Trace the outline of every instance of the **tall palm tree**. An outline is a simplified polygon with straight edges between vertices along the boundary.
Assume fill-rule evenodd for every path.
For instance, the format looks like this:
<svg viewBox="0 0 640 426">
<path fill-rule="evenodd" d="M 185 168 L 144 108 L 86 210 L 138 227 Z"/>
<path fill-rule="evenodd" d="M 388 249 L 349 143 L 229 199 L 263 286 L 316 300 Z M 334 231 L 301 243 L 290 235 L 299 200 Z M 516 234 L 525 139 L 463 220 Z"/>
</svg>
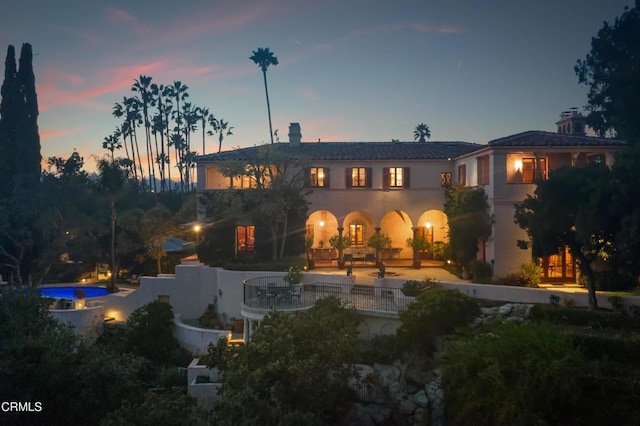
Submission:
<svg viewBox="0 0 640 426">
<path fill-rule="evenodd" d="M 152 77 L 143 75 L 139 75 L 139 79 L 135 79 L 131 90 L 138 93 L 136 97 L 138 105 L 142 110 L 142 117 L 144 121 L 145 137 L 147 156 L 147 165 L 150 182 L 150 188 L 157 192 L 155 173 L 154 153 L 151 138 L 151 125 L 149 107 L 154 105 L 155 101 L 151 89 L 151 83 Z M 156 153 L 158 147 L 156 143 Z"/>
<path fill-rule="evenodd" d="M 108 136 L 104 138 L 103 142 L 102 147 L 110 151 L 111 161 L 114 162 L 114 151 L 117 149 L 121 149 L 122 145 L 119 140 L 120 136 L 119 130 L 115 130 L 113 134 Z"/>
<path fill-rule="evenodd" d="M 426 142 L 425 138 L 428 139 L 431 137 L 431 133 L 428 125 L 427 125 L 423 123 L 419 123 L 421 124 L 417 125 L 414 131 L 414 139 L 418 141 L 419 142 Z"/>
<path fill-rule="evenodd" d="M 110 210 L 111 236 L 110 246 L 111 274 L 110 284 L 108 287 L 111 292 L 116 291 L 116 286 L 117 268 L 115 250 L 115 229 L 117 216 L 116 205 L 116 201 L 124 189 L 127 178 L 127 173 L 120 159 L 101 158 L 97 162 L 98 177 L 97 184 L 102 193 L 108 195 Z"/>
<path fill-rule="evenodd" d="M 201 123 L 202 129 L 201 127 L 202 133 L 202 155 L 205 155 L 205 141 L 206 129 L 207 119 L 210 114 L 209 109 L 205 107 L 196 107 L 194 111 Z"/>
<path fill-rule="evenodd" d="M 278 60 L 270 50 L 269 48 L 258 48 L 257 51 L 252 51 L 253 55 L 248 59 L 251 59 L 255 64 L 259 66 L 262 71 L 263 75 L 265 90 L 268 111 L 268 115 L 270 134 L 271 144 L 273 144 L 273 134 L 270 107 L 267 84 L 266 71 L 270 65 L 278 65 Z"/>
</svg>

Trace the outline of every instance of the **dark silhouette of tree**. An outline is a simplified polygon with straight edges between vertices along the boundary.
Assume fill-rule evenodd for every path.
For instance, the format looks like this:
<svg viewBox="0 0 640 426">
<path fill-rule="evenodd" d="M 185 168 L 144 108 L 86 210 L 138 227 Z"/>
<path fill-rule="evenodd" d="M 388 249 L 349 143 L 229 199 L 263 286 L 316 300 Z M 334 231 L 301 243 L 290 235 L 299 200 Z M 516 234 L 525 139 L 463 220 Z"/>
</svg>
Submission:
<svg viewBox="0 0 640 426">
<path fill-rule="evenodd" d="M 108 197 L 110 212 L 110 223 L 111 229 L 110 250 L 111 272 L 111 279 L 109 287 L 110 291 L 116 291 L 116 280 L 118 272 L 117 267 L 115 246 L 116 228 L 117 213 L 116 206 L 116 201 L 123 191 L 127 180 L 126 172 L 121 159 L 109 160 L 111 159 L 102 158 L 97 161 L 98 178 L 97 185 L 99 190 Z"/>
<path fill-rule="evenodd" d="M 209 122 L 213 129 L 213 131 L 209 131 L 209 135 L 213 136 L 216 133 L 218 133 L 218 137 L 219 147 L 218 152 L 221 152 L 221 148 L 223 140 L 225 136 L 233 135 L 232 130 L 235 127 L 229 126 L 228 122 L 223 119 L 217 120 L 213 115 L 209 115 Z"/>
<path fill-rule="evenodd" d="M 640 81 L 638 77 L 640 73 L 640 0 L 636 0 L 633 8 L 625 8 L 625 12 L 611 24 L 606 22 L 591 42 L 591 50 L 584 59 L 578 61 L 575 70 L 581 84 L 588 86 L 587 123 L 603 137 L 611 132 L 630 143 L 637 144 L 640 140 Z"/>
<path fill-rule="evenodd" d="M 120 142 L 120 134 L 117 130 L 111 135 L 105 137 L 103 141 L 102 147 L 110 152 L 111 160 L 114 161 L 114 150 L 123 148 Z"/>
<path fill-rule="evenodd" d="M 2 179 L 0 193 L 0 259 L 3 265 L 2 270 L 6 273 L 7 267 L 20 284 L 24 277 L 31 284 L 32 273 L 36 268 L 36 260 L 41 253 L 45 243 L 39 221 L 39 200 L 41 165 L 40 143 L 37 120 L 38 116 L 38 106 L 32 61 L 33 57 L 31 44 L 26 43 L 22 45 L 18 69 L 15 62 L 15 49 L 9 45 L 5 65 L 5 78 L 1 89 L 2 99 L 0 106 L 0 151 L 1 157 L 0 175 Z"/>
<path fill-rule="evenodd" d="M 153 105 L 154 101 L 152 92 L 150 87 L 152 78 L 148 76 L 140 75 L 138 80 L 136 79 L 131 89 L 133 91 L 139 93 L 134 99 L 139 110 L 141 107 L 142 113 L 143 123 L 145 131 L 145 140 L 147 155 L 147 166 L 149 177 L 149 188 L 150 188 L 157 192 L 155 173 L 154 153 L 151 138 L 151 125 L 149 108 Z"/>
<path fill-rule="evenodd" d="M 267 70 L 270 65 L 278 65 L 278 60 L 270 50 L 269 48 L 257 48 L 257 51 L 252 51 L 253 55 L 249 58 L 262 69 L 267 104 L 270 135 L 271 145 L 274 142 L 273 137 L 272 123 L 271 116 L 267 82 L 266 74 Z"/>
<path fill-rule="evenodd" d="M 518 246 L 525 249 L 531 246 L 534 257 L 545 257 L 557 253 L 559 247 L 567 246 L 577 261 L 581 275 L 585 278 L 588 291 L 590 309 L 597 309 L 596 290 L 592 265 L 598 258 L 606 258 L 612 256 L 615 250 L 614 237 L 619 228 L 620 212 L 615 212 L 612 202 L 615 192 L 615 185 L 609 168 L 602 164 L 591 164 L 584 167 L 571 167 L 565 166 L 550 172 L 549 179 L 539 181 L 533 196 L 529 195 L 522 203 L 516 205 L 515 222 L 528 233 L 530 241 L 518 241 Z"/>
<path fill-rule="evenodd" d="M 426 139 L 430 139 L 431 135 L 431 133 L 428 125 L 427 125 L 423 123 L 419 123 L 414 130 L 414 140 L 416 140 L 419 142 L 426 142 Z"/>
</svg>

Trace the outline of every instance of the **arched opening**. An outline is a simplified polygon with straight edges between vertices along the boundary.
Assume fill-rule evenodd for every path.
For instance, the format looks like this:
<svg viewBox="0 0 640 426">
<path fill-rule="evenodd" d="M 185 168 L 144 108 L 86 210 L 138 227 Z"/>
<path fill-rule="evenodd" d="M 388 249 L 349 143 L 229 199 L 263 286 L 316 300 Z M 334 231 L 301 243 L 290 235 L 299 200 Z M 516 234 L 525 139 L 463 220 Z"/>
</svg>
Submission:
<svg viewBox="0 0 640 426">
<path fill-rule="evenodd" d="M 375 233 L 375 223 L 372 217 L 368 213 L 361 211 L 353 211 L 346 215 L 343 224 L 344 230 L 342 234 L 349 238 L 352 248 L 357 249 L 366 249 L 368 238 Z"/>
<path fill-rule="evenodd" d="M 381 256 L 381 260 L 396 259 L 411 259 L 413 249 L 406 247 L 406 240 L 412 238 L 413 234 L 412 230 L 413 224 L 412 220 L 406 212 L 399 210 L 394 210 L 384 215 L 381 220 L 380 225 L 381 231 L 387 234 L 391 239 L 391 247 L 382 251 Z"/>
<path fill-rule="evenodd" d="M 306 221 L 306 236 L 312 238 L 313 242 L 311 250 L 314 259 L 319 260 L 330 260 L 335 257 L 328 240 L 334 235 L 338 234 L 338 222 L 336 217 L 328 210 L 319 210 L 312 213 Z"/>
<path fill-rule="evenodd" d="M 448 219 L 445 213 L 439 210 L 428 210 L 421 215 L 418 221 L 417 228 L 418 235 L 422 236 L 431 244 L 432 248 L 431 252 L 424 253 L 423 256 L 440 260 L 443 254 L 444 245 L 448 242 Z"/>
</svg>

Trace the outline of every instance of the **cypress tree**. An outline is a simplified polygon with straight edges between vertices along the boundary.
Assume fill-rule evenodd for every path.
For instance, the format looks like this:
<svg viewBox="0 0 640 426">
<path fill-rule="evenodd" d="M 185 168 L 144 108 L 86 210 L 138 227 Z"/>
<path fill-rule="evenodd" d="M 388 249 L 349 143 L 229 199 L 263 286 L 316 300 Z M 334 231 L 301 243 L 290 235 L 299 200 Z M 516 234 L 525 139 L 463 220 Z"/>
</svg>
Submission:
<svg viewBox="0 0 640 426">
<path fill-rule="evenodd" d="M 22 46 L 17 75 L 17 79 L 19 94 L 18 107 L 20 107 L 17 133 L 18 135 L 16 147 L 17 161 L 20 166 L 16 172 L 23 175 L 32 183 L 39 182 L 41 171 L 41 164 L 40 141 L 37 122 L 38 114 L 38 106 L 32 62 L 33 57 L 31 44 L 26 43 Z"/>
<path fill-rule="evenodd" d="M 5 61 L 5 68 L 4 79 L 0 93 L 2 98 L 0 106 L 0 200 L 6 199 L 11 194 L 13 187 L 13 177 L 15 173 L 15 159 L 11 148 L 16 138 L 16 128 L 15 126 L 17 114 L 17 73 L 15 57 L 15 50 L 13 46 L 9 44 Z"/>
</svg>

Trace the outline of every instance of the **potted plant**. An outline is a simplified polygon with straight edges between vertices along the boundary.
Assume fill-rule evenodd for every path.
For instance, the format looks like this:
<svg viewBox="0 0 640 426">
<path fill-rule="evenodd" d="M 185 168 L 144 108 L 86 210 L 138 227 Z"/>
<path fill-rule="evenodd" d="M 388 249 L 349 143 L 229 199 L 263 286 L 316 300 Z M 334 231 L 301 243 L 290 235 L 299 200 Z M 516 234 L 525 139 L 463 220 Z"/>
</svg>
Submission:
<svg viewBox="0 0 640 426">
<path fill-rule="evenodd" d="M 413 268 L 418 269 L 421 267 L 421 261 L 419 255 L 420 251 L 422 251 L 430 249 L 430 244 L 427 239 L 423 236 L 417 236 L 413 238 L 408 238 L 406 241 L 406 246 L 413 249 Z"/>
<path fill-rule="evenodd" d="M 381 232 L 377 232 L 370 236 L 367 242 L 367 246 L 375 249 L 376 266 L 380 267 L 381 265 L 380 256 L 380 252 L 382 249 L 391 247 L 391 239 L 388 234 Z"/>
<path fill-rule="evenodd" d="M 319 240 L 318 245 L 319 248 L 323 248 L 324 244 L 324 241 L 323 240 Z"/>
<path fill-rule="evenodd" d="M 292 285 L 300 284 L 302 281 L 303 276 L 302 272 L 298 266 L 291 266 L 288 270 L 286 276 L 285 274 L 284 280 L 287 284 Z"/>
<path fill-rule="evenodd" d="M 343 253 L 346 248 L 350 247 L 350 238 L 336 234 L 329 239 L 329 244 L 333 249 L 338 251 L 338 269 L 344 269 L 345 264 L 344 263 Z"/>
<path fill-rule="evenodd" d="M 415 297 L 424 290 L 429 288 L 433 288 L 438 286 L 438 282 L 435 278 L 431 277 L 425 277 L 422 281 L 416 280 L 407 280 L 403 285 L 401 289 L 402 293 L 407 296 Z"/>
<path fill-rule="evenodd" d="M 313 236 L 309 235 L 307 235 L 305 240 L 306 254 L 307 264 L 308 270 L 314 269 L 315 265 L 315 262 L 313 256 L 312 248 L 314 241 L 314 240 Z"/>
</svg>

